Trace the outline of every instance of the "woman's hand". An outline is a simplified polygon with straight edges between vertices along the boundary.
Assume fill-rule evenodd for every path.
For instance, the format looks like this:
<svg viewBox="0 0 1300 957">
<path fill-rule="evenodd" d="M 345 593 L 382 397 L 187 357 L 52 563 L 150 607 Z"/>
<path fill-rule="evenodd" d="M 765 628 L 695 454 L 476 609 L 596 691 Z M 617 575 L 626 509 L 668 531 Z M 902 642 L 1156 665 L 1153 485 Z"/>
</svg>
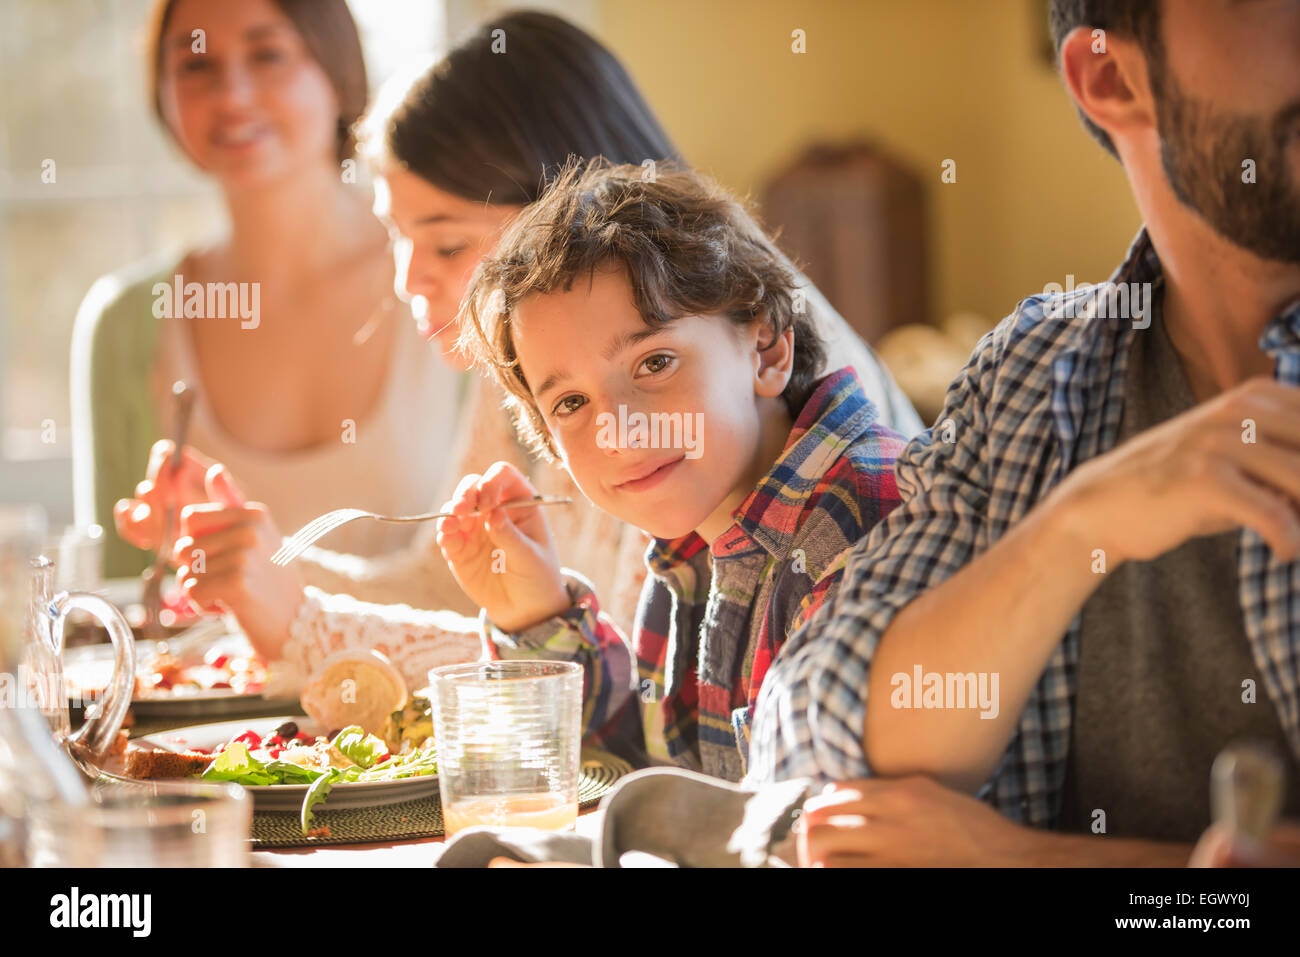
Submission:
<svg viewBox="0 0 1300 957">
<path fill-rule="evenodd" d="M 517 632 L 566 610 L 571 604 L 561 573 L 549 527 L 539 508 L 496 508 L 499 503 L 536 496 L 537 492 L 515 466 L 498 461 L 481 476 L 472 473 L 461 480 L 452 499 L 441 509 L 459 516 L 440 520 L 437 538 L 442 553 L 465 593 L 485 610 L 491 622 L 506 632 Z M 460 517 L 480 509 L 486 514 L 475 517 Z"/>
<path fill-rule="evenodd" d="M 160 440 L 154 444 L 151 450 L 145 479 L 137 485 L 134 498 L 121 499 L 113 506 L 114 521 L 119 534 L 124 540 L 141 549 L 156 551 L 161 547 L 162 525 L 165 512 L 169 506 L 179 512 L 184 506 L 208 501 L 205 485 L 205 476 L 214 463 L 190 447 L 183 447 L 180 464 L 174 469 L 169 461 L 175 444 L 168 440 Z"/>
<path fill-rule="evenodd" d="M 269 661 L 278 658 L 303 597 L 304 583 L 294 566 L 272 566 L 270 558 L 283 542 L 265 504 L 246 503 L 223 466 L 215 465 L 207 472 L 203 504 L 190 505 L 181 510 L 180 533 L 172 553 L 183 595 L 204 612 L 230 611 L 235 615 L 255 650 Z"/>
</svg>

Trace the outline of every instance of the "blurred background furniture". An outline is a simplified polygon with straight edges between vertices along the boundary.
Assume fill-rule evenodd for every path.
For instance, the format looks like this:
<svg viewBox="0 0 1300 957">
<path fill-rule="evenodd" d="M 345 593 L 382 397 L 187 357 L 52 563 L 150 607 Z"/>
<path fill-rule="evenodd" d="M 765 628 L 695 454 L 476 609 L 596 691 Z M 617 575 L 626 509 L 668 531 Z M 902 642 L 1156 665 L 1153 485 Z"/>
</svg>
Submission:
<svg viewBox="0 0 1300 957">
<path fill-rule="evenodd" d="M 813 144 L 769 182 L 762 199 L 763 220 L 769 229 L 777 232 L 781 247 L 803 268 L 808 277 L 866 341 L 875 346 L 887 331 L 905 323 L 924 322 L 930 317 L 924 189 L 918 174 L 874 144 L 860 141 L 841 145 Z"/>
</svg>

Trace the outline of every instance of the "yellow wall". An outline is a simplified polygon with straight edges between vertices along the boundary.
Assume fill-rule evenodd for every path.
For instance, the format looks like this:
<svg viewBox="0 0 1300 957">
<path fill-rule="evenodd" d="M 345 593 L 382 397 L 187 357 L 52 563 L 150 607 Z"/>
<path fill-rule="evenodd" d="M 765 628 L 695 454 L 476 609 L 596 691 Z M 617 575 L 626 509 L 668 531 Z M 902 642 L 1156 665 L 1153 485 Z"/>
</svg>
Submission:
<svg viewBox="0 0 1300 957">
<path fill-rule="evenodd" d="M 1101 280 L 1117 265 L 1140 222 L 1121 167 L 1083 131 L 1057 75 L 1039 55 L 1046 2 L 1036 0 L 594 0 L 588 26 L 622 58 L 687 159 L 737 190 L 758 196 L 765 181 L 810 141 L 871 134 L 927 179 L 935 316 L 974 310 L 994 322 L 1023 297 L 1073 273 L 1077 282 Z M 940 183 L 941 164 L 946 157 L 956 160 L 957 183 Z M 791 53 L 791 31 L 806 31 L 807 53 Z"/>
</svg>

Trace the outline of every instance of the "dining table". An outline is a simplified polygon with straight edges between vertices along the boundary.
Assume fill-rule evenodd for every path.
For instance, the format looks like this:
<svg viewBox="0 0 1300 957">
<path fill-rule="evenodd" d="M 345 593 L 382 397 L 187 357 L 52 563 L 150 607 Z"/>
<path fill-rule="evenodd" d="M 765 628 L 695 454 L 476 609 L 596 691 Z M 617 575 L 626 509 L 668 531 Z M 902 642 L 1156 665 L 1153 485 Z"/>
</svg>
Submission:
<svg viewBox="0 0 1300 957">
<path fill-rule="evenodd" d="M 250 866 L 265 868 L 324 867 L 431 867 L 437 856 L 437 850 L 445 841 L 444 836 L 394 842 L 323 846 L 318 848 L 300 847 L 250 851 Z M 599 836 L 601 821 L 600 807 L 581 811 L 574 828 L 575 832 L 594 840 Z"/>
<path fill-rule="evenodd" d="M 257 868 L 428 867 L 433 865 L 446 838 L 438 836 L 405 840 L 323 845 L 318 847 L 287 847 L 249 851 L 249 865 Z M 176 718 L 133 719 L 129 732 L 132 739 L 154 734 L 174 728 L 179 722 Z M 574 832 L 595 840 L 599 835 L 602 818 L 600 806 L 580 809 Z M 264 709 L 223 715 L 224 720 L 264 717 Z"/>
</svg>

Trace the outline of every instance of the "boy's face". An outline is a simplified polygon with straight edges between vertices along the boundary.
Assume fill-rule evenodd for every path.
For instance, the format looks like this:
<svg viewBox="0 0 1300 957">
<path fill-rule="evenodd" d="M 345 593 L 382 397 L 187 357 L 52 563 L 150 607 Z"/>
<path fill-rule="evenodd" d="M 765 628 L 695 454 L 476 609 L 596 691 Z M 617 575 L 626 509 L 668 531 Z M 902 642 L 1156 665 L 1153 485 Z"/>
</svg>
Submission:
<svg viewBox="0 0 1300 957">
<path fill-rule="evenodd" d="M 516 306 L 512 320 L 513 340 L 523 373 L 562 458 L 577 485 L 601 509 L 660 538 L 675 538 L 706 525 L 725 528 L 732 512 L 754 486 L 754 461 L 759 452 L 761 401 L 756 391 L 758 323 L 743 328 L 722 316 L 686 316 L 657 329 L 646 324 L 635 305 L 622 267 L 605 269 L 575 281 L 570 291 L 529 297 Z"/>
</svg>

